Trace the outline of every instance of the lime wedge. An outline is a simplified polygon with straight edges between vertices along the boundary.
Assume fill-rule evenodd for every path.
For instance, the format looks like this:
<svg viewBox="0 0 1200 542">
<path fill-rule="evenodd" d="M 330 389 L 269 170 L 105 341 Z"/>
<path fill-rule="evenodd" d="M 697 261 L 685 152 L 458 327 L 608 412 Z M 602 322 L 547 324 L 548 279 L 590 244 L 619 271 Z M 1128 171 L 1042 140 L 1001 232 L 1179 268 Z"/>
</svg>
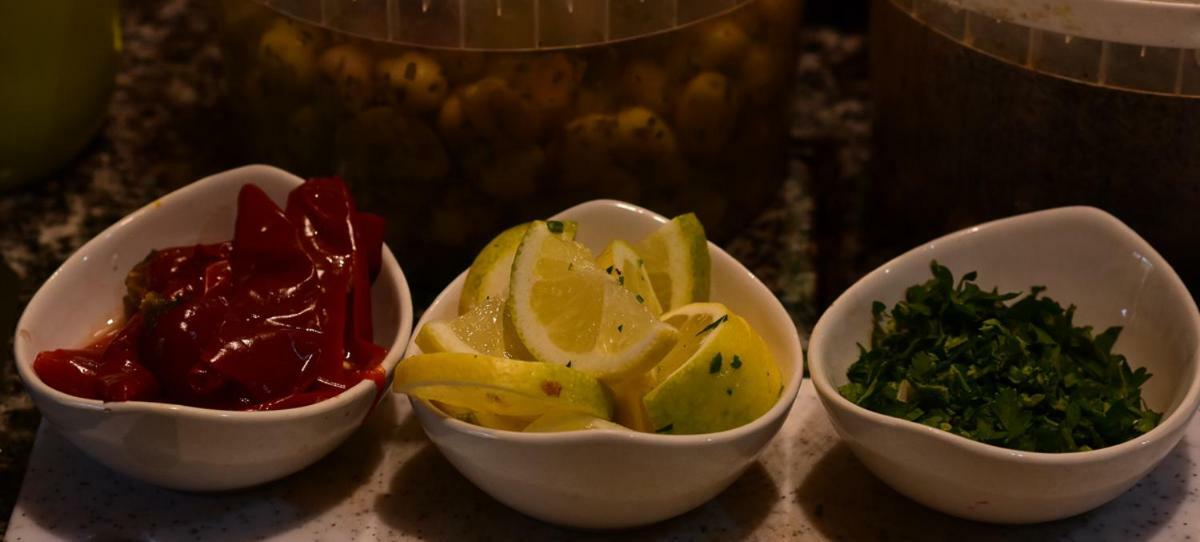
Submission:
<svg viewBox="0 0 1200 542">
<path fill-rule="evenodd" d="M 694 302 L 707 301 L 709 296 L 711 265 L 707 242 L 703 227 L 693 212 L 674 218 L 634 246 L 643 259 L 650 280 L 659 302 L 665 310 L 672 310 Z"/>
</svg>

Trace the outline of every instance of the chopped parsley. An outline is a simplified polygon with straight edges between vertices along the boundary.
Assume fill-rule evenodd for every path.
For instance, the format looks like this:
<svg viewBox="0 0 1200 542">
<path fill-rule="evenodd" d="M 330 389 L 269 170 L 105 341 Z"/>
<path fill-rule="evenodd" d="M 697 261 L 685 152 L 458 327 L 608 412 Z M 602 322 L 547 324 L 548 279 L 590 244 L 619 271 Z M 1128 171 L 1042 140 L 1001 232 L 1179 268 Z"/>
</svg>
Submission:
<svg viewBox="0 0 1200 542">
<path fill-rule="evenodd" d="M 732 359 L 730 366 L 734 369 L 739 369 L 742 365 L 742 361 L 739 356 L 735 354 Z"/>
<path fill-rule="evenodd" d="M 644 303 L 645 299 L 640 294 L 636 294 L 636 296 L 635 296 L 638 303 Z"/>
<path fill-rule="evenodd" d="M 564 230 L 564 226 L 563 222 L 559 221 L 548 221 L 546 224 L 549 231 L 555 234 L 561 234 Z"/>
<path fill-rule="evenodd" d="M 1050 298 L 1040 295 L 1046 288 L 1034 285 L 1028 294 L 984 291 L 975 284 L 976 272 L 967 273 L 956 284 L 949 268 L 931 262 L 932 280 L 910 287 L 890 312 L 878 301 L 873 304 L 874 321 L 869 349 L 860 345 L 860 357 L 848 370 L 849 382 L 838 389 L 851 402 L 878 412 L 931 426 L 977 441 L 1013 449 L 1042 452 L 1070 452 L 1092 450 L 1128 441 L 1156 427 L 1162 415 L 1146 407 L 1140 388 L 1151 376 L 1144 368 L 1132 369 L 1124 356 L 1111 351 L 1122 329 L 1114 326 L 1094 335 L 1092 327 L 1074 325 L 1075 305 L 1065 308 Z"/>
<path fill-rule="evenodd" d="M 714 356 L 710 362 L 709 370 L 710 374 L 714 374 L 719 372 L 721 368 L 722 364 L 722 354 L 719 352 L 714 355 Z"/>
<path fill-rule="evenodd" d="M 623 332 L 623 324 L 619 324 L 617 327 L 617 329 L 619 333 Z"/>
</svg>

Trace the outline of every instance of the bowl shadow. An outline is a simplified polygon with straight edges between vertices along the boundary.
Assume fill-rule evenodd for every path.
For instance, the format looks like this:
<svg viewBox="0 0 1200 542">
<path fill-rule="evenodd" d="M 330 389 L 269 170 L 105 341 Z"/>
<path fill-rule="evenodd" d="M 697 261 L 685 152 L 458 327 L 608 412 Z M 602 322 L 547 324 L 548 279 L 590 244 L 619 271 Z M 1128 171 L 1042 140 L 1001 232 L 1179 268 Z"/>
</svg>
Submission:
<svg viewBox="0 0 1200 542">
<path fill-rule="evenodd" d="M 408 535 L 434 541 L 485 540 L 573 540 L 596 541 L 617 540 L 628 541 L 680 539 L 706 541 L 739 538 L 754 531 L 766 518 L 777 502 L 784 499 L 770 473 L 757 461 L 726 490 L 707 503 L 685 514 L 644 527 L 610 531 L 573 529 L 552 525 L 522 514 L 493 499 L 464 478 L 431 443 L 409 459 L 396 473 L 388 491 L 376 497 L 374 512 L 391 531 L 390 536 Z"/>
<path fill-rule="evenodd" d="M 395 427 L 396 421 L 394 411 L 385 402 L 339 447 L 312 465 L 282 479 L 247 489 L 206 493 L 191 493 L 160 488 L 116 473 L 94 461 L 51 429 L 38 438 L 47 440 L 55 462 L 42 468 L 70 471 L 51 475 L 55 479 L 76 481 L 68 484 L 34 484 L 36 491 L 22 498 L 23 512 L 46 531 L 66 540 L 111 540 L 154 539 L 166 533 L 185 534 L 195 539 L 260 539 L 279 535 L 323 514 L 351 496 L 370 479 L 384 457 L 383 443 L 377 436 L 379 427 Z M 32 466 L 26 478 L 41 476 Z M 64 516 L 63 510 L 71 510 L 72 514 Z"/>
<path fill-rule="evenodd" d="M 1132 488 L 1114 500 L 1092 511 L 1065 519 L 1035 525 L 1001 525 L 971 521 L 947 515 L 926 507 L 900 494 L 875 476 L 859 461 L 845 444 L 839 442 L 819 459 L 794 493 L 796 505 L 808 523 L 826 538 L 838 540 L 886 540 L 891 541 L 952 540 L 998 541 L 1017 540 L 1086 540 L 1099 542 L 1148 539 L 1170 523 L 1171 518 L 1188 496 L 1187 479 L 1193 475 L 1188 442 L 1180 442 L 1160 465 Z"/>
</svg>

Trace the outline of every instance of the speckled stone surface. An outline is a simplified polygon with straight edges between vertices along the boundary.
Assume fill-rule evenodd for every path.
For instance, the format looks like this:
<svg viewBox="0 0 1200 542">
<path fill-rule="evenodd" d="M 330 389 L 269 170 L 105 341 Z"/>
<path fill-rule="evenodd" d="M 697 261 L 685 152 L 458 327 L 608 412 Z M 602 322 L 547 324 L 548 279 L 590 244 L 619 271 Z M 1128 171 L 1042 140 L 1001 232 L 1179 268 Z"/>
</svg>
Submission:
<svg viewBox="0 0 1200 542">
<path fill-rule="evenodd" d="M 805 381 L 787 423 L 749 470 L 721 495 L 694 511 L 647 528 L 607 533 L 564 530 L 523 516 L 490 498 L 459 474 L 426 438 L 405 399 L 389 399 L 345 445 L 317 464 L 286 479 L 253 490 L 219 495 L 192 495 L 157 489 L 118 475 L 97 464 L 47 428 L 40 433 L 27 478 L 7 535 L 11 542 L 70 539 L 185 541 L 238 539 L 467 541 L 472 540 L 871 540 L 1084 540 L 1088 541 L 1187 540 L 1200 532 L 1200 420 L 1194 420 L 1186 438 L 1157 469 L 1117 500 L 1081 516 L 1038 526 L 1010 527 L 979 524 L 945 516 L 907 500 L 873 477 L 838 439 L 809 382 Z"/>
</svg>

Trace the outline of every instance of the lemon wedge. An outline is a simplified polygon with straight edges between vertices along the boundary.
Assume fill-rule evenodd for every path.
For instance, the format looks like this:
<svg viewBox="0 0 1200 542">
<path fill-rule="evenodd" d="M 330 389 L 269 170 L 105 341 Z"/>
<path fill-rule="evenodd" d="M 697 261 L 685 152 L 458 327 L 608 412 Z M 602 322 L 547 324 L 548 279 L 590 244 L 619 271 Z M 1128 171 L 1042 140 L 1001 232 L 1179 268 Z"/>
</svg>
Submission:
<svg viewBox="0 0 1200 542">
<path fill-rule="evenodd" d="M 774 405 L 782 391 L 780 370 L 766 344 L 744 319 L 717 303 L 702 303 L 685 306 L 663 316 L 663 320 L 678 328 L 680 339 L 674 349 L 649 373 L 656 385 L 643 399 L 646 418 L 655 433 L 690 434 L 718 432 L 746 424 L 762 415 Z"/>
<path fill-rule="evenodd" d="M 462 421 L 484 427 L 512 431 L 522 431 L 534 421 L 541 417 L 520 417 L 500 415 L 485 411 L 477 411 L 469 408 L 461 407 L 437 401 L 432 401 L 433 405 L 445 413 Z"/>
<path fill-rule="evenodd" d="M 619 240 L 615 240 L 605 249 L 597 259 L 597 265 L 607 273 L 610 278 L 634 293 L 637 300 L 642 303 L 656 316 L 660 316 L 663 310 L 655 292 L 645 267 L 644 261 L 629 243 Z"/>
<path fill-rule="evenodd" d="M 628 431 L 629 429 L 621 425 L 596 417 L 580 413 L 563 411 L 545 414 L 527 425 L 522 429 L 526 432 L 559 432 L 598 429 L 607 429 Z"/>
<path fill-rule="evenodd" d="M 488 297 L 454 320 L 434 321 L 424 324 L 418 332 L 415 342 L 421 349 L 423 353 L 452 352 L 487 355 L 497 357 L 526 360 L 532 359 L 532 355 L 520 342 L 504 309 L 504 299 Z"/>
<path fill-rule="evenodd" d="M 703 226 L 693 212 L 674 218 L 638 243 L 635 248 L 644 260 L 646 270 L 658 300 L 664 310 L 672 310 L 690 303 L 708 301 L 710 286 L 711 262 Z"/>
<path fill-rule="evenodd" d="M 463 288 L 458 307 L 460 315 L 466 314 L 475 306 L 488 299 L 505 299 L 509 282 L 509 275 L 515 253 L 530 223 L 524 223 L 505 230 L 490 241 L 477 255 L 469 269 Z M 577 223 L 569 221 L 552 221 L 546 223 L 565 239 L 574 240 L 577 229 Z"/>
<path fill-rule="evenodd" d="M 604 419 L 611 419 L 612 409 L 608 396 L 598 381 L 586 374 L 550 363 L 520 361 L 475 354 L 447 353 L 433 353 L 414 356 L 399 363 L 395 371 L 393 390 L 415 397 L 481 413 L 510 417 L 539 417 L 550 412 L 569 411 Z"/>
<path fill-rule="evenodd" d="M 585 247 L 553 233 L 545 222 L 534 222 L 528 229 L 516 253 L 511 272 L 507 310 L 521 342 L 538 360 L 573 368 L 600 378 L 614 380 L 646 370 L 658 362 L 674 344 L 677 333 L 671 326 L 662 322 L 629 290 L 612 280 L 593 261 L 590 253 Z"/>
</svg>

